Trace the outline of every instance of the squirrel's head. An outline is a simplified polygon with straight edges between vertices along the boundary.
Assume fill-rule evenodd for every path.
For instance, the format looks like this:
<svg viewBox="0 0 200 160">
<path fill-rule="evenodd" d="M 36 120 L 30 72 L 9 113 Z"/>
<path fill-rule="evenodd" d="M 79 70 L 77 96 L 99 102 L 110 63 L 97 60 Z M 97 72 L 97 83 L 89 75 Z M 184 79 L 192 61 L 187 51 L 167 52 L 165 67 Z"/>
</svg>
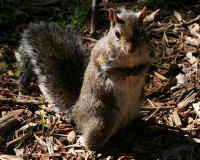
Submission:
<svg viewBox="0 0 200 160">
<path fill-rule="evenodd" d="M 138 48 L 141 48 L 146 42 L 146 35 L 143 29 L 142 25 L 143 21 L 146 16 L 146 12 L 147 10 L 145 6 L 142 11 L 137 13 L 136 13 L 132 11 L 128 11 L 124 9 L 114 10 L 116 9 L 111 8 L 109 12 L 110 21 L 111 21 L 110 35 L 112 38 L 113 45 L 118 46 L 121 51 L 128 55 L 136 53 Z"/>
<path fill-rule="evenodd" d="M 151 63 L 153 56 L 151 55 L 152 51 L 151 42 L 145 32 L 143 28 L 143 21 L 146 16 L 147 10 L 145 6 L 141 12 L 134 12 L 130 10 L 122 9 L 118 10 L 110 9 L 109 14 L 111 25 L 109 31 L 106 36 L 103 37 L 96 46 L 92 55 L 93 59 L 95 60 L 97 65 L 108 65 L 114 67 L 128 67 L 130 68 L 136 65 L 143 63 Z"/>
</svg>

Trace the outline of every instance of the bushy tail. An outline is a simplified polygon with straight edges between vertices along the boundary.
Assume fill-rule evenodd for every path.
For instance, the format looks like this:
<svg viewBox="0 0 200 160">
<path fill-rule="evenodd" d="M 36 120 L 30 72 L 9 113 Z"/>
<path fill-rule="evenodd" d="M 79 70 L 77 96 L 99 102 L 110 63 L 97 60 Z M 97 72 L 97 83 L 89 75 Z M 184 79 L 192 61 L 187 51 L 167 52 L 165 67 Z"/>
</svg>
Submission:
<svg viewBox="0 0 200 160">
<path fill-rule="evenodd" d="M 46 24 L 43 22 L 38 23 L 31 23 L 22 35 L 22 39 L 18 51 L 20 53 L 22 61 L 24 61 L 24 71 L 20 79 L 21 85 L 24 85 L 34 72 L 38 80 L 39 87 L 42 92 L 46 97 L 49 103 L 54 103 L 58 105 L 65 110 L 71 106 L 75 101 L 78 97 L 82 83 L 83 76 L 84 72 L 84 55 L 85 51 L 82 45 L 81 41 L 74 30 L 70 28 L 63 28 L 55 23 Z"/>
</svg>

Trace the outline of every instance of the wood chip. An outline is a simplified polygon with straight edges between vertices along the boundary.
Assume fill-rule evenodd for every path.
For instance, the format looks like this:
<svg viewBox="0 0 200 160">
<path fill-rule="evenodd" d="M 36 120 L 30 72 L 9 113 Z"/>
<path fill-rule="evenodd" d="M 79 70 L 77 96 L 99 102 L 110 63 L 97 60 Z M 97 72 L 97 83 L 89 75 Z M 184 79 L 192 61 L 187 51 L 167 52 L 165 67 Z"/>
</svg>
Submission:
<svg viewBox="0 0 200 160">
<path fill-rule="evenodd" d="M 196 103 L 193 103 L 192 105 L 195 111 L 199 118 L 200 116 L 200 101 Z"/>
<path fill-rule="evenodd" d="M 145 17 L 144 22 L 150 22 L 154 21 L 155 17 L 158 13 L 160 10 L 161 9 L 157 9 L 157 10 L 153 12 L 147 16 Z"/>
<path fill-rule="evenodd" d="M 75 132 L 73 131 L 72 131 L 68 134 L 67 139 L 70 144 L 74 144 L 76 136 Z"/>
<path fill-rule="evenodd" d="M 200 34 L 198 33 L 199 29 L 200 28 L 198 24 L 195 23 L 195 24 L 188 26 L 189 32 L 190 30 L 191 35 L 197 38 L 200 38 Z"/>
<path fill-rule="evenodd" d="M 24 111 L 24 109 L 18 109 L 20 110 L 15 110 L 10 112 L 6 115 L 0 118 L 0 136 L 4 136 L 7 132 L 13 130 L 11 129 L 16 129 L 19 125 L 20 127 L 21 121 L 20 123 L 19 115 L 21 115 Z"/>
<path fill-rule="evenodd" d="M 173 120 L 176 126 L 178 127 L 182 126 L 182 124 L 179 116 L 177 110 L 174 110 L 172 113 Z"/>
<path fill-rule="evenodd" d="M 46 148 L 47 146 L 47 145 L 41 138 L 34 134 L 33 134 L 35 138 L 37 141 L 41 146 Z"/>
<path fill-rule="evenodd" d="M 9 155 L 0 155 L 0 160 L 24 160 L 22 157 Z"/>
<path fill-rule="evenodd" d="M 183 20 L 181 14 L 179 12 L 175 11 L 174 10 L 174 15 L 177 19 L 180 23 L 182 20 Z"/>
<path fill-rule="evenodd" d="M 178 104 L 178 108 L 177 109 L 179 110 L 183 108 L 188 105 L 188 104 L 193 102 L 198 93 L 194 93 L 192 94 L 193 91 L 191 91 L 189 95 L 183 100 L 179 103 Z"/>
<path fill-rule="evenodd" d="M 166 80 L 168 79 L 164 76 L 155 71 L 154 74 L 156 76 L 162 80 Z"/>
<path fill-rule="evenodd" d="M 187 25 L 189 25 L 193 23 L 198 22 L 200 19 L 200 15 L 197 16 L 197 17 L 192 20 L 187 22 Z"/>
<path fill-rule="evenodd" d="M 198 47 L 199 45 L 200 47 L 200 39 L 189 37 L 190 36 L 185 36 L 186 44 L 190 44 Z"/>
</svg>

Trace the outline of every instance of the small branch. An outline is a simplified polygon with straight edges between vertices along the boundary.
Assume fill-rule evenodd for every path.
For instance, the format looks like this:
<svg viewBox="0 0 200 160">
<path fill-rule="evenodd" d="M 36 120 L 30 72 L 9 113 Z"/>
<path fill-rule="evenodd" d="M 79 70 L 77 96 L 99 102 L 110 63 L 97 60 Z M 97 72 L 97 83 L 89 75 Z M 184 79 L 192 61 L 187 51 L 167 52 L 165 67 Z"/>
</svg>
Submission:
<svg viewBox="0 0 200 160">
<path fill-rule="evenodd" d="M 10 112 L 6 115 L 0 118 L 0 136 L 4 136 L 7 132 L 14 129 L 19 126 L 20 126 L 21 122 L 20 123 L 19 115 L 21 115 L 24 111 L 24 109 L 18 109 L 20 110 L 15 110 Z"/>
<path fill-rule="evenodd" d="M 95 16 L 96 4 L 96 0 L 92 0 L 92 12 L 91 23 L 90 30 L 90 34 L 94 34 L 95 32 Z"/>
<path fill-rule="evenodd" d="M 155 71 L 154 70 L 154 75 L 158 77 L 159 79 L 163 80 L 167 80 L 167 78 Z"/>
<path fill-rule="evenodd" d="M 156 107 L 156 110 L 152 112 L 149 116 L 144 119 L 145 120 L 147 121 L 148 120 L 156 114 L 160 109 L 159 107 Z"/>
<path fill-rule="evenodd" d="M 189 25 L 199 21 L 200 19 L 200 15 L 197 16 L 197 17 L 192 20 L 188 22 L 185 23 L 188 25 Z"/>
<path fill-rule="evenodd" d="M 156 110 L 155 110 L 147 117 L 143 119 L 146 120 L 146 121 L 150 119 L 152 117 L 160 110 L 160 107 L 155 107 L 154 103 L 151 101 L 151 100 L 147 99 L 152 106 L 152 108 L 156 108 Z"/>
<path fill-rule="evenodd" d="M 32 131 L 28 131 L 30 132 L 24 134 L 24 135 L 18 137 L 9 142 L 6 143 L 6 147 L 10 147 L 12 145 L 16 144 L 19 140 L 23 140 L 31 136 L 32 135 Z"/>
<path fill-rule="evenodd" d="M 94 38 L 83 36 L 81 36 L 82 39 L 92 41 L 90 42 L 94 42 L 97 43 L 95 42 L 99 41 Z"/>
<path fill-rule="evenodd" d="M 151 110 L 149 111 L 153 110 L 157 110 L 159 108 L 161 110 L 173 109 L 177 107 L 174 106 L 170 107 L 163 106 L 161 107 L 141 107 L 141 110 L 148 110 L 146 111 Z"/>
<path fill-rule="evenodd" d="M 42 105 L 43 103 L 39 101 L 32 101 L 22 100 L 18 100 L 11 98 L 6 98 L 0 97 L 0 104 L 4 104 L 5 106 L 5 104 L 14 105 Z M 44 104 L 47 104 L 45 101 Z"/>
</svg>

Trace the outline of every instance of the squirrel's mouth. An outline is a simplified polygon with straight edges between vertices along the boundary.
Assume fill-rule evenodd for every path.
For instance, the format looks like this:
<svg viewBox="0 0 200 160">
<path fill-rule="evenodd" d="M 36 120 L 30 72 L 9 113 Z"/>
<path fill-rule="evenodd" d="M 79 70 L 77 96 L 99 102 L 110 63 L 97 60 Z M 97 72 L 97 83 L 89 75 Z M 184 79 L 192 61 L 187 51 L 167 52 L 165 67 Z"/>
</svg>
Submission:
<svg viewBox="0 0 200 160">
<path fill-rule="evenodd" d="M 134 49 L 130 50 L 128 50 L 127 53 L 128 55 L 132 55 L 136 54 L 136 50 Z"/>
<path fill-rule="evenodd" d="M 135 55 L 137 53 L 137 49 L 135 48 L 128 48 L 126 52 L 128 56 L 129 55 Z"/>
<path fill-rule="evenodd" d="M 136 54 L 137 50 L 138 49 L 134 46 L 136 45 L 132 43 L 134 42 L 126 42 L 125 46 L 124 44 L 124 49 L 127 55 L 132 55 Z"/>
<path fill-rule="evenodd" d="M 128 52 L 128 55 L 135 55 L 136 54 L 135 50 L 134 52 Z"/>
</svg>

